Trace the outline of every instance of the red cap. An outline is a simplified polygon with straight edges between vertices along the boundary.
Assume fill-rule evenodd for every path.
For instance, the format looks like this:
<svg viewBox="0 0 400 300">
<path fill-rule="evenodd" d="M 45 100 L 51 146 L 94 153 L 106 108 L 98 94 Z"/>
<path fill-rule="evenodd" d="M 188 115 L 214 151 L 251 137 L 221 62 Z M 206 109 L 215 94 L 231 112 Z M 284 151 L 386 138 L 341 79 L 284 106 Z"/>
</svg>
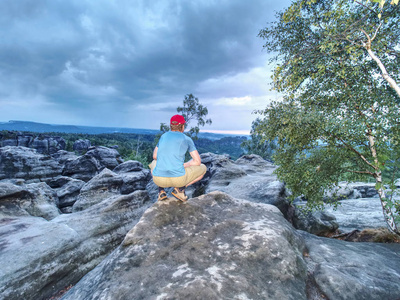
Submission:
<svg viewBox="0 0 400 300">
<path fill-rule="evenodd" d="M 181 115 L 175 115 L 171 117 L 170 124 L 172 125 L 185 124 L 185 120 L 183 116 Z"/>
</svg>

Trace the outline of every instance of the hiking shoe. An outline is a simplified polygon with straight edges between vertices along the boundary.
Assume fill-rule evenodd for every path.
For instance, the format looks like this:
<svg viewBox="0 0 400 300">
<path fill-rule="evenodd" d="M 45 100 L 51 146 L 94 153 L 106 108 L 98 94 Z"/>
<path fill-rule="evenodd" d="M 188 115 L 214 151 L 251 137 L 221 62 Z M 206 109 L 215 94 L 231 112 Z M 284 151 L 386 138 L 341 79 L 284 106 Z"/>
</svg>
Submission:
<svg viewBox="0 0 400 300">
<path fill-rule="evenodd" d="M 160 192 L 158 196 L 158 201 L 163 201 L 167 199 L 168 199 L 166 192 L 164 190 Z"/>
<path fill-rule="evenodd" d="M 188 198 L 186 194 L 185 195 L 185 190 L 179 190 L 178 188 L 174 188 L 174 189 L 171 193 L 173 196 L 183 202 L 186 202 Z"/>
</svg>

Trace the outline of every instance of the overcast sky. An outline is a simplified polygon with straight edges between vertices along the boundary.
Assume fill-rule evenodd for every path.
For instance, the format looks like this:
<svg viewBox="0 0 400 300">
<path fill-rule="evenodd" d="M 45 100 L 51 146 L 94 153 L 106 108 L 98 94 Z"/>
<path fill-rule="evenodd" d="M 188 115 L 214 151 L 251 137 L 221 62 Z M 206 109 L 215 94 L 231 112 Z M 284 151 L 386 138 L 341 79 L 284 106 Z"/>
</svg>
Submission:
<svg viewBox="0 0 400 300">
<path fill-rule="evenodd" d="M 205 126 L 203 130 L 249 131 L 255 116 L 251 111 L 265 108 L 270 100 L 278 100 L 279 94 L 270 91 L 270 68 L 268 64 L 268 53 L 262 49 L 263 40 L 257 36 L 258 32 L 274 19 L 275 12 L 289 5 L 291 1 L 252 0 L 41 0 L 0 0 L 0 122 L 11 120 L 22 120 L 56 124 L 63 124 L 158 129 L 161 122 L 167 123 L 187 94 L 192 93 L 208 108 L 209 116 L 213 121 L 212 126 Z"/>
</svg>

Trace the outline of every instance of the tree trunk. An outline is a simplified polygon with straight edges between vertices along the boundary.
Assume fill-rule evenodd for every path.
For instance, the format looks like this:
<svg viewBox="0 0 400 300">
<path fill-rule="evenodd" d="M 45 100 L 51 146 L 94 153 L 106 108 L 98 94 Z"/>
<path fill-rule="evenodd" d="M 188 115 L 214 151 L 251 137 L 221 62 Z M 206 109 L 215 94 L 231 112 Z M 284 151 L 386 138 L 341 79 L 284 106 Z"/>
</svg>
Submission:
<svg viewBox="0 0 400 300">
<path fill-rule="evenodd" d="M 382 182 L 382 177 L 381 172 L 378 167 L 379 162 L 376 150 L 375 144 L 375 140 L 370 130 L 368 130 L 368 137 L 370 149 L 373 158 L 376 166 L 374 176 L 375 177 L 377 186 L 379 187 L 378 192 L 382 207 L 385 220 L 388 226 L 390 231 L 399 235 L 400 233 L 397 228 L 392 210 L 388 205 L 388 203 Z"/>
<path fill-rule="evenodd" d="M 385 220 L 388 226 L 389 230 L 396 234 L 400 235 L 400 233 L 396 225 L 392 210 L 391 209 L 388 205 L 388 203 L 385 192 L 382 186 L 382 181 L 381 176 L 377 176 L 379 177 L 376 177 L 376 182 L 379 187 L 378 192 L 382 207 Z"/>
<path fill-rule="evenodd" d="M 396 92 L 399 97 L 400 97 L 400 87 L 399 87 L 394 79 L 390 77 L 388 73 L 387 72 L 385 67 L 381 61 L 374 53 L 371 49 L 367 47 L 366 49 L 369 55 L 378 65 L 381 70 L 382 74 L 383 77 Z"/>
</svg>

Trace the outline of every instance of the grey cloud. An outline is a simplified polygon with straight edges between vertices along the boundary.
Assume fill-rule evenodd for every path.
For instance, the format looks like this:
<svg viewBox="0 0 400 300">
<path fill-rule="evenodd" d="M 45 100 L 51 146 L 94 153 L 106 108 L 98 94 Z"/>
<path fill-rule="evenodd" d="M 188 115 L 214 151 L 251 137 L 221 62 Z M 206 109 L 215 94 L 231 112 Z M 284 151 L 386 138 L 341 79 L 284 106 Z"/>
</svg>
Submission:
<svg viewBox="0 0 400 300">
<path fill-rule="evenodd" d="M 17 90 L 28 97 L 39 94 L 55 105 L 59 104 L 65 109 L 77 107 L 81 109 L 95 109 L 95 104 L 109 102 L 109 107 L 125 107 L 141 103 L 155 103 L 159 101 L 181 101 L 185 94 L 193 92 L 200 83 L 208 79 L 230 74 L 245 72 L 258 65 L 262 56 L 261 42 L 257 36 L 258 32 L 273 14 L 274 5 L 283 5 L 272 1 L 258 0 L 186 1 L 170 0 L 160 1 L 101 0 L 93 1 L 71 0 L 2 0 L 0 6 L 0 36 L 0 83 L 0 98 Z"/>
</svg>

